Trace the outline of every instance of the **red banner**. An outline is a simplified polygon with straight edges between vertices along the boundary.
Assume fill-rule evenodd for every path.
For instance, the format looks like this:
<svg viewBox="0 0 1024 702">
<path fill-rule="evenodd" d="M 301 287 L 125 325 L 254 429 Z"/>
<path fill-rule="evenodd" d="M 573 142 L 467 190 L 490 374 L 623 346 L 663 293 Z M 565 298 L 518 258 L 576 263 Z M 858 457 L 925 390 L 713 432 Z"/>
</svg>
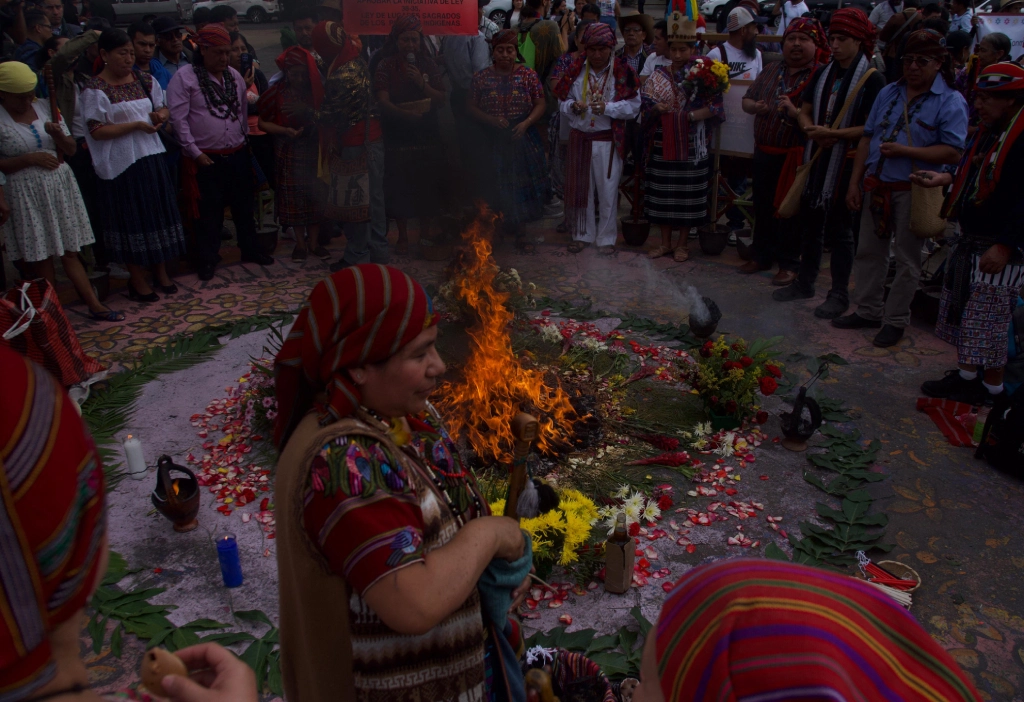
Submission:
<svg viewBox="0 0 1024 702">
<path fill-rule="evenodd" d="M 360 35 L 385 35 L 390 33 L 394 21 L 403 14 L 413 14 L 421 19 L 424 35 L 476 35 L 479 28 L 477 3 L 473 0 L 388 0 L 343 0 L 344 25 L 347 32 Z"/>
</svg>

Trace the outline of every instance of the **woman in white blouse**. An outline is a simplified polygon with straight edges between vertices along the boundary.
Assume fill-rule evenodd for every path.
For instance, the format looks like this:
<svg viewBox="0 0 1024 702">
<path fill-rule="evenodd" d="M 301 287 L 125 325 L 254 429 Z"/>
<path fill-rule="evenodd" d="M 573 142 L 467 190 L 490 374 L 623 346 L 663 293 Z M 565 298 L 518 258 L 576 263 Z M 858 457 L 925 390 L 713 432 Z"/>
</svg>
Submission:
<svg viewBox="0 0 1024 702">
<path fill-rule="evenodd" d="M 97 207 L 101 219 L 105 246 L 110 260 L 125 265 L 131 276 L 128 285 L 128 296 L 132 301 L 151 302 L 159 299 L 145 277 L 145 269 L 152 269 L 155 285 L 166 295 L 176 294 L 177 288 L 167 274 L 165 262 L 185 253 L 183 231 L 176 199 L 176 188 L 172 185 L 164 156 L 165 150 L 157 132 L 170 119 L 163 91 L 151 75 L 135 69 L 134 49 L 127 33 L 120 29 L 106 29 L 99 39 L 99 49 L 104 68 L 98 75 L 86 83 L 81 95 L 81 108 L 87 131 L 87 141 L 97 175 Z"/>
</svg>

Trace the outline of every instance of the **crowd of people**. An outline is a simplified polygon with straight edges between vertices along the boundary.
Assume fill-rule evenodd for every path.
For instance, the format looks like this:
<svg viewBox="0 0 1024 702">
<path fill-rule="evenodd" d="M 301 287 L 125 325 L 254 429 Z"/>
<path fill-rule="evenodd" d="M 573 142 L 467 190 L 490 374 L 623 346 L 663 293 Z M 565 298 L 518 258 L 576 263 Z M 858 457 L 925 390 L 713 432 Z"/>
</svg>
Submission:
<svg viewBox="0 0 1024 702">
<path fill-rule="evenodd" d="M 631 177 L 642 182 L 643 217 L 661 230 L 648 256 L 688 260 L 690 235 L 709 221 L 710 184 L 718 182 L 710 147 L 716 126 L 731 119 L 720 92 L 698 91 L 688 77 L 699 61 L 721 66 L 729 81 L 744 81 L 741 110 L 753 116 L 753 159 L 724 159 L 722 183 L 752 196 L 752 258 L 738 270 L 746 275 L 774 269 L 775 301 L 812 299 L 825 252 L 831 256 L 829 292 L 813 314 L 844 330 L 876 329 L 875 346 L 894 346 L 905 333 L 928 245 L 917 222 L 937 210 L 945 187 L 949 251 L 939 335 L 960 347 L 960 369 L 923 389 L 926 394 L 977 403 L 999 394 L 1010 318 L 1024 273 L 1020 235 L 1012 217 L 990 215 L 1016 181 L 1017 94 L 1023 87 L 1005 34 L 976 35 L 977 17 L 959 0 L 943 5 L 885 0 L 870 14 L 848 7 L 830 14 L 827 31 L 802 2 L 783 1 L 764 19 L 755 0 L 733 2 L 724 20 L 725 40 L 708 42 L 704 26 L 677 13 L 660 20 L 614 2 L 566 7 L 564 0 L 518 0 L 502 28 L 485 17 L 479 0 L 479 32 L 469 36 L 429 37 L 413 14 L 400 16 L 385 39 L 347 35 L 334 8 L 297 12 L 283 38 L 276 72 L 268 81 L 230 6 L 197 11 L 195 32 L 165 17 L 120 30 L 98 14 L 73 24 L 54 0 L 19 9 L 7 35 L 21 39 L 0 68 L 0 153 L 7 256 L 27 275 L 53 279 L 55 255 L 94 319 L 116 321 L 124 317 L 97 299 L 80 254 L 91 246 L 93 265 L 125 273 L 131 300 L 147 303 L 177 292 L 167 264 L 188 255 L 202 280 L 211 280 L 219 261 L 226 209 L 230 210 L 242 261 L 265 265 L 274 261 L 255 231 L 257 192 L 272 189 L 278 222 L 294 239 L 292 260 L 332 257 L 325 243 L 344 232 L 345 253 L 331 268 L 389 261 L 388 222 L 397 222 L 396 254 L 407 253 L 411 219 L 425 240 L 441 235 L 442 216 L 481 198 L 500 216 L 500 226 L 524 252 L 535 247 L 523 224 L 557 216 L 572 254 L 594 245 L 599 255 L 616 251 L 620 183 Z M 742 211 L 731 206 L 726 217 L 734 230 L 747 227 Z M 444 134 L 442 110 L 451 108 L 455 134 Z M 979 167 L 968 159 L 1000 159 Z"/>
</svg>

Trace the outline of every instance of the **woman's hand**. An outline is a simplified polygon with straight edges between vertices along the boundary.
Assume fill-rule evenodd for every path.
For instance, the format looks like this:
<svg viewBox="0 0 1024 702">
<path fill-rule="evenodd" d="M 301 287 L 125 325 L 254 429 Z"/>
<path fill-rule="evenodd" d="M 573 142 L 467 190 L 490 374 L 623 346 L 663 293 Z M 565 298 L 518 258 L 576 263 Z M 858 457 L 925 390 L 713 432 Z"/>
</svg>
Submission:
<svg viewBox="0 0 1024 702">
<path fill-rule="evenodd" d="M 249 70 L 244 77 L 245 84 L 247 89 L 252 86 L 255 80 L 255 65 L 252 65 Z"/>
<path fill-rule="evenodd" d="M 406 77 L 421 90 L 425 86 L 424 76 L 418 67 L 412 64 L 406 64 Z"/>
<path fill-rule="evenodd" d="M 153 134 L 158 131 L 158 127 L 148 122 L 142 121 L 138 121 L 134 123 L 138 131 L 142 131 L 146 134 Z"/>
<path fill-rule="evenodd" d="M 879 150 L 881 155 L 886 158 L 899 158 L 908 157 L 907 146 L 893 142 L 885 142 L 880 145 Z"/>
<path fill-rule="evenodd" d="M 159 112 L 155 111 L 148 114 L 153 125 L 157 128 L 161 126 L 164 121 L 164 116 Z"/>
<path fill-rule="evenodd" d="M 302 136 L 303 132 L 303 129 L 288 128 L 284 128 L 283 135 L 290 139 L 296 139 Z"/>
<path fill-rule="evenodd" d="M 490 125 L 496 128 L 501 129 L 506 129 L 509 125 L 508 120 L 502 117 L 490 116 Z"/>
<path fill-rule="evenodd" d="M 929 188 L 940 187 L 951 184 L 953 179 L 951 174 L 944 172 L 937 172 L 933 171 L 919 170 L 909 176 L 911 182 L 920 186 Z"/>
<path fill-rule="evenodd" d="M 989 274 L 998 274 L 1002 272 L 1007 264 L 1011 254 L 1010 248 L 1001 244 L 994 244 L 983 254 L 979 261 L 979 269 L 982 273 Z"/>
<path fill-rule="evenodd" d="M 523 137 L 530 126 L 525 119 L 515 126 L 512 130 L 512 135 L 514 139 L 519 139 Z"/>
<path fill-rule="evenodd" d="M 58 123 L 52 122 L 46 122 L 44 125 L 44 129 L 46 132 L 48 134 L 56 140 L 60 139 L 64 135 L 63 131 Z"/>
<path fill-rule="evenodd" d="M 863 195 L 859 184 L 851 181 L 846 197 L 846 205 L 851 212 L 860 212 L 863 204 Z"/>
<path fill-rule="evenodd" d="M 185 664 L 191 675 L 187 678 L 176 674 L 163 677 L 162 684 L 173 702 L 256 702 L 258 698 L 255 676 L 251 668 L 222 646 L 208 642 L 179 650 L 175 653 Z"/>
<path fill-rule="evenodd" d="M 669 113 L 673 111 L 671 103 L 666 102 L 656 103 L 656 109 L 659 114 L 664 114 Z"/>
<path fill-rule="evenodd" d="M 54 170 L 58 168 L 60 163 L 56 157 L 46 152 L 35 152 L 25 155 L 26 162 L 28 167 L 37 167 L 49 170 Z"/>
</svg>

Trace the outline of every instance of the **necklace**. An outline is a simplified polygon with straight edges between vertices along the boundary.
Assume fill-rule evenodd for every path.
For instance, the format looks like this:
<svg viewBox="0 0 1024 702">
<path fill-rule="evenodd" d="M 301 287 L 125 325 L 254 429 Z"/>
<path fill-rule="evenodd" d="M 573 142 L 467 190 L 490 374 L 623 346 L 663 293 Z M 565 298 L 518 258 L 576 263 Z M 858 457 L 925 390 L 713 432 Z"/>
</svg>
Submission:
<svg viewBox="0 0 1024 702">
<path fill-rule="evenodd" d="M 200 64 L 195 64 L 194 70 L 209 113 L 214 117 L 223 120 L 230 119 L 234 121 L 239 119 L 240 105 L 234 76 L 230 67 L 222 73 L 223 87 L 216 82 L 209 74 L 205 67 Z"/>
<path fill-rule="evenodd" d="M 604 103 L 604 92 L 608 78 L 612 71 L 611 64 L 607 67 L 606 71 L 599 84 L 595 84 L 595 80 L 590 72 L 590 64 L 588 59 L 586 65 L 583 88 L 582 101 L 587 106 L 588 89 L 592 96 L 596 95 L 600 96 L 600 101 Z M 596 115 L 591 111 L 590 127 L 594 129 L 595 125 Z"/>
</svg>

